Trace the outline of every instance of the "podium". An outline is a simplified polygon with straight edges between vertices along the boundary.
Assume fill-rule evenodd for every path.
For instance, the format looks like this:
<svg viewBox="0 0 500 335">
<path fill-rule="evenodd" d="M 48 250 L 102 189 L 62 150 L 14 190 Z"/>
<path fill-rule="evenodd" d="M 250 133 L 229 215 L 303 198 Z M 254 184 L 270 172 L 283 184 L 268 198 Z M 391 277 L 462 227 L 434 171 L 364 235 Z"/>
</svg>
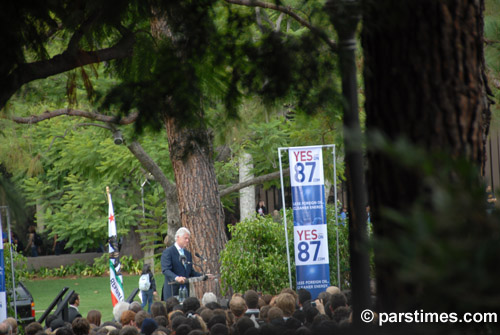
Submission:
<svg viewBox="0 0 500 335">
<path fill-rule="evenodd" d="M 208 276 L 207 275 L 204 275 L 200 276 L 187 278 L 187 282 L 189 285 L 189 292 L 190 292 L 189 296 L 192 297 L 196 297 L 195 288 L 194 283 L 203 281 L 207 280 Z M 176 281 L 172 281 L 167 283 L 171 286 L 171 295 L 174 296 L 173 294 L 173 289 L 175 284 L 179 288 L 180 286 L 181 285 L 186 285 L 186 283 L 184 284 L 180 284 Z M 175 295 L 175 296 L 178 300 L 178 295 Z"/>
<path fill-rule="evenodd" d="M 214 275 L 214 280 L 207 280 L 207 275 L 202 275 L 204 276 L 191 277 L 187 279 L 189 286 L 189 296 L 198 298 L 201 302 L 202 297 L 205 292 L 212 292 L 218 296 L 220 293 L 218 289 L 218 279 L 221 275 Z M 172 282 L 167 283 L 171 285 L 171 293 L 173 297 L 173 285 L 182 285 L 173 280 Z M 178 298 L 178 294 L 174 297 Z"/>
</svg>

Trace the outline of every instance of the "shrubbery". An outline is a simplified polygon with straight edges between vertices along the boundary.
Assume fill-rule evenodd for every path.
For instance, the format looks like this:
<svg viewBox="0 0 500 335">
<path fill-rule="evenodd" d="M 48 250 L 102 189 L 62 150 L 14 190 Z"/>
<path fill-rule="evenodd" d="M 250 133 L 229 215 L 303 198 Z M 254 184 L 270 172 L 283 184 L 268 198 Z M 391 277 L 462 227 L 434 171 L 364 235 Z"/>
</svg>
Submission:
<svg viewBox="0 0 500 335">
<path fill-rule="evenodd" d="M 109 271 L 109 253 L 104 253 L 101 257 L 94 259 L 93 265 L 89 265 L 79 261 L 77 261 L 68 266 L 61 266 L 57 268 L 50 268 L 43 267 L 35 271 L 28 271 L 24 270 L 22 271 L 25 277 L 31 278 L 60 277 L 71 276 L 75 275 L 82 276 L 101 276 L 105 274 Z M 136 261 L 130 256 L 124 256 L 120 257 L 122 273 L 135 274 L 140 274 L 143 266 L 143 260 Z"/>
<path fill-rule="evenodd" d="M 289 286 L 289 279 L 287 261 L 286 244 L 283 219 L 276 223 L 270 215 L 240 222 L 230 228 L 232 237 L 221 254 L 222 289 L 226 291 L 231 287 L 235 291 L 242 292 L 249 289 L 272 294 L 279 292 L 283 288 Z M 337 278 L 337 257 L 335 216 L 333 206 L 327 206 L 327 223 L 329 250 L 330 279 L 332 285 L 338 285 Z M 342 288 L 348 288 L 350 284 L 349 251 L 348 238 L 348 225 L 339 224 L 339 240 L 341 283 Z M 287 210 L 287 220 L 291 270 L 292 274 L 292 284 L 295 285 L 295 269 L 293 239 L 293 217 L 292 210 Z"/>
</svg>

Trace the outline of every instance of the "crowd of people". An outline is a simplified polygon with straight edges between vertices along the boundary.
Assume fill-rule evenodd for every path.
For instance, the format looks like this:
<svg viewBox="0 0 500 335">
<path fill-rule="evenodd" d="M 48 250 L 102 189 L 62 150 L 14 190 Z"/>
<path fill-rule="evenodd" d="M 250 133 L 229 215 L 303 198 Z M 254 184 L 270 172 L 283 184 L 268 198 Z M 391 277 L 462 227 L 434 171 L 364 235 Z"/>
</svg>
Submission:
<svg viewBox="0 0 500 335">
<path fill-rule="evenodd" d="M 24 335 L 230 335 L 281 334 L 285 335 L 330 334 L 336 329 L 347 329 L 352 321 L 351 310 L 349 306 L 349 291 L 342 292 L 336 287 L 332 286 L 319 295 L 317 299 L 312 300 L 309 291 L 302 289 L 295 291 L 287 288 L 275 296 L 260 294 L 251 289 L 242 294 L 234 294 L 230 300 L 219 301 L 213 292 L 205 293 L 201 301 L 194 297 L 187 297 L 181 305 L 176 297 L 169 297 L 166 302 L 157 301 L 152 304 L 150 313 L 144 310 L 139 302 L 118 302 L 113 309 L 113 320 L 101 321 L 101 312 L 92 310 L 84 317 L 77 313 L 69 313 L 69 322 L 65 322 L 59 317 L 50 314 L 43 323 L 33 322 L 25 326 Z M 9 318 L 0 324 L 0 335 L 18 334 L 18 327 L 15 319 Z M 70 307 L 78 309 L 79 296 L 76 292 Z"/>
</svg>

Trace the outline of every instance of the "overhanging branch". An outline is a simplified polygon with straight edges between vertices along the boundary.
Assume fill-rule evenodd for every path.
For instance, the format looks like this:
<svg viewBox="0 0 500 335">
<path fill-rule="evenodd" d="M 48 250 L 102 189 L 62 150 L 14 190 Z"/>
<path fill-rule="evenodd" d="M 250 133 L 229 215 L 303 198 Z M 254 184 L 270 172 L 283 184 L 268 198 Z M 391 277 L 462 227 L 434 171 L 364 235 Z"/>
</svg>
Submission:
<svg viewBox="0 0 500 335">
<path fill-rule="evenodd" d="M 253 185 L 262 184 L 262 183 L 276 179 L 280 178 L 280 172 L 279 171 L 271 173 L 265 175 L 253 178 L 244 182 L 239 183 L 220 190 L 220 197 L 225 196 L 244 188 Z M 283 170 L 283 176 L 289 176 L 289 168 Z"/>
<path fill-rule="evenodd" d="M 67 109 L 60 109 L 52 111 L 47 111 L 42 114 L 38 115 L 34 115 L 27 117 L 12 116 L 10 117 L 6 116 L 2 116 L 2 118 L 9 119 L 17 123 L 24 124 L 31 124 L 36 123 L 56 117 L 63 115 L 72 116 L 78 116 L 83 117 L 94 120 L 114 124 L 125 125 L 133 123 L 138 118 L 138 113 L 134 112 L 127 116 L 122 118 L 115 116 L 110 116 L 97 113 L 79 110 L 70 109 L 66 108 Z"/>
<path fill-rule="evenodd" d="M 281 6 L 274 3 L 269 3 L 261 1 L 249 0 L 225 0 L 227 3 L 244 6 L 251 7 L 258 7 L 278 11 L 287 15 L 291 17 L 295 20 L 302 25 L 306 27 L 312 32 L 324 41 L 333 51 L 337 51 L 337 45 L 335 41 L 331 40 L 325 32 L 317 27 L 314 26 L 309 22 L 301 17 L 296 13 L 289 7 Z"/>
<path fill-rule="evenodd" d="M 127 57 L 131 55 L 135 41 L 135 36 L 131 33 L 122 38 L 118 43 L 111 47 L 93 51 L 78 50 L 78 51 L 70 51 L 57 55 L 50 59 L 24 64 L 21 65 L 4 78 L 0 78 L 0 108 L 3 108 L 12 95 L 16 93 L 21 86 L 32 81 L 45 78 L 71 70 L 86 65 Z"/>
</svg>

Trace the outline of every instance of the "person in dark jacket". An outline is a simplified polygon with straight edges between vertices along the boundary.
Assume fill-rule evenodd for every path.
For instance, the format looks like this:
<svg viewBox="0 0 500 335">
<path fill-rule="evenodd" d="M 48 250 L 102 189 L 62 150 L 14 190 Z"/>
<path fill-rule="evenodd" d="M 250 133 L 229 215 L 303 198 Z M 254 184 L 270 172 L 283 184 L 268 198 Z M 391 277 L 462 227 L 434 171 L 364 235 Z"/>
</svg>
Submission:
<svg viewBox="0 0 500 335">
<path fill-rule="evenodd" d="M 151 306 L 153 303 L 153 295 L 157 295 L 156 284 L 153 273 L 152 274 L 151 268 L 149 264 L 145 264 L 142 271 L 141 275 L 145 274 L 149 275 L 150 286 L 149 290 L 143 291 L 145 290 L 141 290 L 142 298 L 142 303 L 141 307 L 144 309 L 145 306 L 148 305 L 148 310 L 147 308 L 148 313 L 151 313 Z"/>
</svg>

